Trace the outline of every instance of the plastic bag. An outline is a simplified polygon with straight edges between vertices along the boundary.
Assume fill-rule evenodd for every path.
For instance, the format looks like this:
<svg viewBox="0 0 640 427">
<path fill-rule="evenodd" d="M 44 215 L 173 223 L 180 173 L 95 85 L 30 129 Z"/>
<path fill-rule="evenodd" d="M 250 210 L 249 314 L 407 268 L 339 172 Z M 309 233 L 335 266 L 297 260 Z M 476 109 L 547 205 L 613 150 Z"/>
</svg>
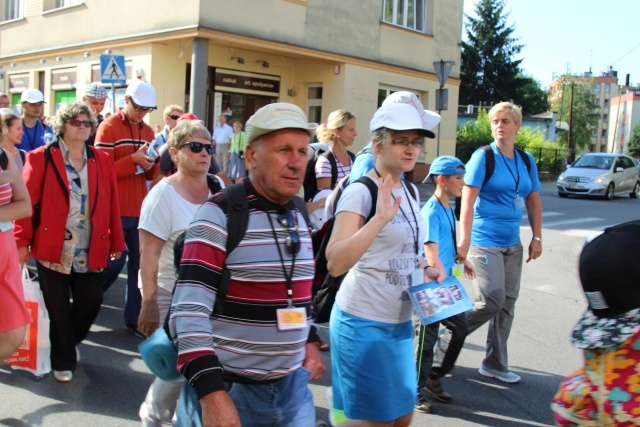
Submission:
<svg viewBox="0 0 640 427">
<path fill-rule="evenodd" d="M 33 281 L 29 278 L 26 266 L 22 266 L 22 278 L 25 302 L 27 309 L 31 314 L 32 322 L 27 326 L 27 330 L 24 342 L 15 353 L 8 358 L 6 363 L 14 369 L 19 369 L 28 371 L 37 376 L 45 375 L 51 371 L 50 356 L 49 319 L 48 313 L 45 305 L 42 293 L 37 283 Z"/>
</svg>

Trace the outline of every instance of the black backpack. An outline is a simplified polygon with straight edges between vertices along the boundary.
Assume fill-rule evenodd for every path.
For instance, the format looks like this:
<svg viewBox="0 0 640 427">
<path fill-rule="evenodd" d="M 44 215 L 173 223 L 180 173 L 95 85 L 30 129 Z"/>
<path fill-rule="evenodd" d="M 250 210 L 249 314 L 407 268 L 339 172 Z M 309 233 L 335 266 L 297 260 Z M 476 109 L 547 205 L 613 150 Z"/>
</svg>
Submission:
<svg viewBox="0 0 640 427">
<path fill-rule="evenodd" d="M 483 180 L 482 187 L 484 187 L 492 176 L 495 169 L 495 155 L 490 145 L 486 145 L 477 149 L 484 151 L 485 155 L 485 176 Z M 521 158 L 526 167 L 527 171 L 531 171 L 531 163 L 529 157 L 525 151 L 515 146 L 515 150 Z M 457 197 L 455 200 L 455 206 L 454 211 L 456 219 L 460 221 L 461 203 L 461 197 Z"/>
<path fill-rule="evenodd" d="M 0 168 L 2 168 L 2 170 L 6 170 L 8 166 L 8 156 L 5 150 L 0 149 Z M 18 149 L 21 159 L 24 165 L 26 157 L 26 153 L 23 149 Z"/>
<path fill-rule="evenodd" d="M 313 238 L 315 258 L 315 271 L 312 289 L 314 318 L 316 323 L 324 323 L 329 321 L 332 308 L 335 301 L 336 295 L 343 280 L 347 273 L 334 277 L 329 274 L 327 266 L 326 252 L 326 248 L 330 239 L 335 220 L 335 216 L 331 216 L 316 233 Z M 364 176 L 355 181 L 365 185 L 371 194 L 372 205 L 372 209 L 365 221 L 366 224 L 375 214 L 376 210 L 378 187 L 374 181 L 368 176 Z M 334 212 L 340 197 L 345 188 L 349 185 L 349 178 L 348 176 L 343 179 L 338 187 L 334 191 L 335 197 L 333 202 Z M 417 197 L 413 187 L 409 182 L 403 180 L 403 184 L 411 196 L 417 201 Z"/>
<path fill-rule="evenodd" d="M 324 150 L 319 149 L 315 151 L 313 158 L 308 161 L 303 184 L 304 194 L 304 200 L 308 202 L 312 201 L 314 197 L 318 192 L 317 181 L 315 167 L 319 157 L 323 156 L 329 160 L 331 167 L 331 189 L 335 188 L 338 178 L 338 171 L 337 160 L 331 150 L 324 151 Z M 351 152 L 347 151 L 352 163 L 355 159 L 355 155 Z"/>
</svg>

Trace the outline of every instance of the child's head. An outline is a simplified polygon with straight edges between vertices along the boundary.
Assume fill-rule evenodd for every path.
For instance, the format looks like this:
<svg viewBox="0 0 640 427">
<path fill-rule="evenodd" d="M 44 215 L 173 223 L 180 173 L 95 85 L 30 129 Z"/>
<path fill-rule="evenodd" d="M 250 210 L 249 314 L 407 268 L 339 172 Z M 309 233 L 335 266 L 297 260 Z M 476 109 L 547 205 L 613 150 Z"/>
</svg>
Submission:
<svg viewBox="0 0 640 427">
<path fill-rule="evenodd" d="M 572 341 L 577 348 L 606 348 L 621 343 L 640 328 L 640 259 L 637 255 L 637 245 L 640 240 L 640 219 L 608 228 L 604 232 L 585 245 L 580 256 L 579 270 L 582 286 L 588 301 L 588 308 L 573 332 Z"/>
<path fill-rule="evenodd" d="M 464 186 L 464 176 L 466 172 L 464 164 L 457 157 L 445 155 L 436 158 L 431 165 L 429 174 L 425 180 L 426 181 L 430 178 L 432 182 L 450 197 L 460 197 Z"/>
</svg>

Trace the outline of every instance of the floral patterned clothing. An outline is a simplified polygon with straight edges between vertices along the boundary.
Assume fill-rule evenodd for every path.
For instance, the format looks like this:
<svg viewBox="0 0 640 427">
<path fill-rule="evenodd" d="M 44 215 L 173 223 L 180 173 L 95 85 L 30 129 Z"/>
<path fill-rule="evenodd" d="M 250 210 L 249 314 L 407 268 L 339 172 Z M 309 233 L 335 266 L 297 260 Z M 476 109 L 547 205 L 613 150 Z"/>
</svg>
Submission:
<svg viewBox="0 0 640 427">
<path fill-rule="evenodd" d="M 620 344 L 605 348 L 584 349 L 585 366 L 563 380 L 551 404 L 556 424 L 560 426 L 633 426 L 640 425 L 640 324 L 636 324 L 635 332 Z"/>
<path fill-rule="evenodd" d="M 88 273 L 88 252 L 92 228 L 89 203 L 89 186 L 87 168 L 87 149 L 85 145 L 83 155 L 83 165 L 80 170 L 76 170 L 71 161 L 69 151 L 63 140 L 59 138 L 60 151 L 64 159 L 69 187 L 69 211 L 65 231 L 65 240 L 59 263 L 38 261 L 45 267 L 63 274 L 70 274 L 72 270 L 78 273 Z"/>
</svg>

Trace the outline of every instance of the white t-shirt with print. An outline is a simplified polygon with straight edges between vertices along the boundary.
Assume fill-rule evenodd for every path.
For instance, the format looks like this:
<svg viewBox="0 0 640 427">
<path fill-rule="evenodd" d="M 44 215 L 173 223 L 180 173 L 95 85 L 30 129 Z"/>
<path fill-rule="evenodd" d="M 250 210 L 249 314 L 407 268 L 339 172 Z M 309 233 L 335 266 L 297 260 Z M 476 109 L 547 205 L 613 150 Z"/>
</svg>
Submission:
<svg viewBox="0 0 640 427">
<path fill-rule="evenodd" d="M 402 197 L 400 207 L 394 219 L 387 223 L 358 262 L 348 272 L 336 296 L 336 302 L 344 312 L 366 319 L 395 324 L 403 323 L 411 320 L 413 308 L 406 291 L 410 285 L 411 273 L 416 270 L 418 256 L 415 251 L 416 237 L 419 251 L 422 246 L 425 229 L 420 213 L 419 201 L 415 200 L 405 188 L 392 189 L 393 197 Z M 367 218 L 371 210 L 372 201 L 369 190 L 364 184 L 355 182 L 349 185 L 345 190 L 338 203 L 336 215 L 343 211 L 356 213 Z M 412 184 L 414 191 L 417 196 L 417 189 Z"/>
</svg>

